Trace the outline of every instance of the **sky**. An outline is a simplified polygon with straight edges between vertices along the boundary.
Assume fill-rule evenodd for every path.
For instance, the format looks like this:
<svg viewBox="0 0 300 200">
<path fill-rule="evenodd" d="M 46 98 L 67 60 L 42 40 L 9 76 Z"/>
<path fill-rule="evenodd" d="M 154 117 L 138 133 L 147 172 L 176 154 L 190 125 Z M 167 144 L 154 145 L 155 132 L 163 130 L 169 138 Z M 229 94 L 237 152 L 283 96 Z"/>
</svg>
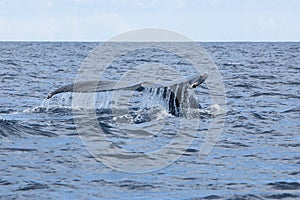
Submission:
<svg viewBox="0 0 300 200">
<path fill-rule="evenodd" d="M 159 28 L 171 30 L 182 34 L 195 41 L 300 41 L 300 0 L 0 0 L 0 41 L 105 41 L 115 36 L 124 32 L 141 28 Z"/>
</svg>

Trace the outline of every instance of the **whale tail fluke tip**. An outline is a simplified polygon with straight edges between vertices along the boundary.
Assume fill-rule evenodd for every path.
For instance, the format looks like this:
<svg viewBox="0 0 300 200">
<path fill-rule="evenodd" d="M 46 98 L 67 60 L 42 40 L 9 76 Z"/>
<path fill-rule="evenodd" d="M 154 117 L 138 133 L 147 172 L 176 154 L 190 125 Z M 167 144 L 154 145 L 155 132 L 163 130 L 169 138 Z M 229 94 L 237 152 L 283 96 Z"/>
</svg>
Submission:
<svg viewBox="0 0 300 200">
<path fill-rule="evenodd" d="M 53 93 L 51 91 L 46 97 L 46 99 L 50 99 L 53 95 Z"/>
<path fill-rule="evenodd" d="M 189 88 L 191 89 L 195 88 L 201 84 L 207 79 L 208 75 L 209 74 L 205 72 L 205 73 L 202 74 L 197 81 L 191 84 Z"/>
</svg>

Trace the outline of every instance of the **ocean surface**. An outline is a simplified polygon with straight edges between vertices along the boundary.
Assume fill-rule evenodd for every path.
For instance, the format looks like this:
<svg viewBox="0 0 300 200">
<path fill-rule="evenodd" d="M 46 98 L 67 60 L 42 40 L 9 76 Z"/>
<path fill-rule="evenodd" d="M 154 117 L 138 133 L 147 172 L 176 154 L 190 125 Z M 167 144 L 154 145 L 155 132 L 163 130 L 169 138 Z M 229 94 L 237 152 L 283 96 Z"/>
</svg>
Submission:
<svg viewBox="0 0 300 200">
<path fill-rule="evenodd" d="M 206 132 L 212 120 L 218 116 L 218 105 L 212 105 L 209 90 L 205 83 L 195 89 L 195 95 L 202 108 L 196 109 L 188 109 L 184 115 L 175 116 L 168 113 L 167 103 L 156 98 L 158 91 L 135 92 L 127 105 L 132 110 L 128 113 L 110 109 L 109 94 L 105 92 L 97 95 L 97 106 L 96 113 L 98 125 L 102 128 L 107 140 L 120 149 L 124 149 L 129 152 L 153 152 L 162 148 L 179 135 L 184 135 L 194 140 L 185 148 L 166 155 L 176 155 L 174 160 L 166 165 L 155 159 L 159 167 L 148 172 L 133 173 L 137 164 L 125 159 L 119 166 L 126 163 L 123 168 L 109 166 L 109 154 L 104 162 L 93 155 L 76 128 L 76 116 L 72 109 L 72 93 L 57 94 L 49 100 L 45 99 L 48 93 L 62 86 L 73 83 L 81 66 L 87 57 L 99 43 L 65 42 L 0 42 L 0 199 L 236 199 L 300 199 L 300 43 L 287 42 L 277 43 L 199 43 L 208 53 L 218 67 L 226 92 L 225 125 L 213 149 L 205 156 L 199 156 L 200 147 L 205 141 Z M 188 64 L 165 52 L 153 49 L 149 52 L 131 52 L 129 56 L 121 57 L 111 64 L 110 71 L 105 75 L 107 79 L 118 79 L 135 65 L 158 63 L 171 66 L 187 74 L 192 73 Z M 163 76 L 165 69 L 156 68 L 154 71 Z M 115 155 L 111 155 L 111 160 L 116 159 Z M 156 125 L 163 123 L 163 128 Z M 196 129 L 190 128 L 196 125 Z"/>
</svg>

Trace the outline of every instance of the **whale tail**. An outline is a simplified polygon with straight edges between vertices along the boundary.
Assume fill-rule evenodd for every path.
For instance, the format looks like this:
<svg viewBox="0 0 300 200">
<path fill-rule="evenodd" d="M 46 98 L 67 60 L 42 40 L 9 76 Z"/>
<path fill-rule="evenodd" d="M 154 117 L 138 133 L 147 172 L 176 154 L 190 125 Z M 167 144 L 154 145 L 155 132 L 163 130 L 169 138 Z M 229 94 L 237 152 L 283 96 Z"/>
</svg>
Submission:
<svg viewBox="0 0 300 200">
<path fill-rule="evenodd" d="M 125 90 L 142 91 L 146 89 L 144 88 L 161 89 L 164 91 L 170 90 L 168 98 L 166 98 L 166 92 L 164 92 L 164 96 L 168 101 L 169 109 L 170 113 L 174 115 L 178 115 L 180 107 L 188 106 L 194 108 L 199 108 L 198 102 L 195 98 L 187 97 L 185 91 L 191 89 L 195 88 L 201 84 L 207 79 L 208 75 L 209 74 L 205 73 L 201 75 L 197 74 L 193 76 L 187 78 L 179 79 L 169 82 L 163 85 L 151 82 L 133 83 L 128 82 L 112 81 L 90 81 L 78 82 L 61 87 L 51 92 L 47 95 L 46 99 L 50 99 L 55 95 L 60 93 L 69 92 L 87 93 L 96 92 L 101 92 L 119 90 Z M 185 102 L 189 102 L 190 105 L 185 105 L 184 101 Z"/>
<path fill-rule="evenodd" d="M 128 82 L 123 82 L 121 83 L 117 81 L 90 81 L 78 82 L 61 87 L 49 93 L 46 97 L 46 99 L 50 99 L 51 98 L 55 95 L 60 93 L 69 92 L 89 93 L 90 92 L 100 92 L 118 90 L 132 90 L 141 91 L 145 88 L 162 88 L 178 86 L 182 86 L 188 84 L 190 89 L 195 88 L 201 84 L 207 79 L 208 75 L 207 73 L 202 74 L 204 75 L 199 75 L 199 74 L 192 76 L 186 79 L 180 79 L 173 81 L 172 81 L 167 84 L 163 86 L 152 82 L 147 82 L 137 83 L 133 84 Z"/>
</svg>

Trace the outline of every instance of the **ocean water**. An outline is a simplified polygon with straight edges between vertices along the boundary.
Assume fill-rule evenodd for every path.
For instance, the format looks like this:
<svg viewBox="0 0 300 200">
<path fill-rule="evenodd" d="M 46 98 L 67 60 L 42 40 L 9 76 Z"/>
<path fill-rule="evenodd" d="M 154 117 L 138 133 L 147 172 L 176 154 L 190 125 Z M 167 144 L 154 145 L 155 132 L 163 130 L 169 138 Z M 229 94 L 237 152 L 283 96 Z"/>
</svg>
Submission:
<svg viewBox="0 0 300 200">
<path fill-rule="evenodd" d="M 195 95 L 202 108 L 188 111 L 185 116 L 173 116 L 168 114 L 167 105 L 154 98 L 158 92 L 136 93 L 129 104 L 132 108 L 128 116 L 109 110 L 109 94 L 97 94 L 97 119 L 109 141 L 118 147 L 133 152 L 145 152 L 158 150 L 169 143 L 177 135 L 189 135 L 193 140 L 174 161 L 158 169 L 143 173 L 128 173 L 109 166 L 93 156 L 78 133 L 75 123 L 76 116 L 71 108 L 72 104 L 72 97 L 70 93 L 59 94 L 48 100 L 44 100 L 48 93 L 62 86 L 73 83 L 82 64 L 98 43 L 64 42 L 0 42 L 0 49 L 0 199 L 300 199 L 300 43 L 201 43 L 217 65 L 225 86 L 226 96 L 225 125 L 219 138 L 211 152 L 206 156 L 199 156 L 200 148 L 205 139 L 205 134 L 212 120 L 218 116 L 214 111 L 215 106 L 211 106 L 211 100 L 206 83 L 195 89 Z M 117 79 L 134 65 L 155 62 L 173 66 L 187 74 L 192 73 L 187 63 L 183 63 L 168 53 L 153 50 L 149 52 L 131 52 L 130 56 L 112 63 L 111 70 L 104 76 L 111 79 Z M 126 169 L 135 169 L 135 163 L 129 162 Z M 135 103 L 142 103 L 143 110 L 136 109 Z M 163 120 L 166 124 L 163 129 L 156 126 Z M 165 68 L 160 71 L 154 70 L 158 74 L 166 73 Z M 195 123 L 199 123 L 196 129 L 190 129 Z M 148 105 L 154 106 L 151 110 L 147 110 Z M 131 130 L 129 135 L 124 129 Z"/>
</svg>

